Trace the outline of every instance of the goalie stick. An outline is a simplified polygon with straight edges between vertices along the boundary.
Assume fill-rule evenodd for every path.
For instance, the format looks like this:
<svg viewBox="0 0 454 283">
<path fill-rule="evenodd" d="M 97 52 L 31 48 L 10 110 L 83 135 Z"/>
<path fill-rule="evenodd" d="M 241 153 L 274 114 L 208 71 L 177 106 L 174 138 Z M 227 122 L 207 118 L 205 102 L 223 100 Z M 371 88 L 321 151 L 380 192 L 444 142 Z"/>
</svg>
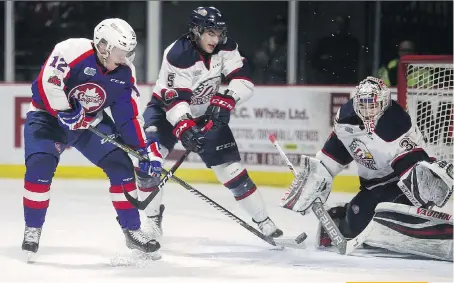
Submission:
<svg viewBox="0 0 454 283">
<path fill-rule="evenodd" d="M 247 230 L 272 246 L 276 246 L 275 241 L 270 237 L 265 235 L 220 205 L 187 183 L 176 176 L 173 175 L 173 172 L 169 171 L 169 172 L 163 168 L 162 171 L 166 175 L 161 182 L 161 183 L 165 180 L 164 184 L 161 185 L 161 187 L 171 178 L 177 183 L 187 190 L 194 194 L 228 217 L 233 220 Z M 142 156 L 136 151 L 126 145 L 121 143 L 117 141 L 113 138 L 106 135 L 93 127 L 89 127 L 88 129 L 95 134 L 118 147 L 128 153 L 138 158 L 143 158 L 147 159 L 149 157 Z"/>
<path fill-rule="evenodd" d="M 314 202 L 312 206 L 312 210 L 326 231 L 330 238 L 335 244 L 338 249 L 340 254 L 344 255 L 348 255 L 356 249 L 360 245 L 365 241 L 371 232 L 373 227 L 373 221 L 371 221 L 361 233 L 353 239 L 347 241 L 340 231 L 338 227 L 324 208 L 322 202 Z M 278 143 L 275 135 L 271 134 L 269 138 L 271 142 L 277 150 L 284 161 L 295 177 L 297 174 L 296 169 L 290 161 Z"/>
</svg>

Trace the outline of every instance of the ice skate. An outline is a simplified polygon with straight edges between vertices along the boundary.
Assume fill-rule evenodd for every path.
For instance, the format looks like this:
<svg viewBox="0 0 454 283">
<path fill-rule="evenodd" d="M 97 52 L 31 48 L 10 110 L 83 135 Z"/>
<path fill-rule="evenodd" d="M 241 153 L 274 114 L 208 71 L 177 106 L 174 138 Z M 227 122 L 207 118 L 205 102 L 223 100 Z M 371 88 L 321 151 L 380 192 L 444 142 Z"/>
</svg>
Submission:
<svg viewBox="0 0 454 283">
<path fill-rule="evenodd" d="M 147 219 L 149 234 L 152 239 L 159 239 L 161 238 L 163 234 L 162 225 L 163 213 L 165 209 L 165 205 L 161 204 L 159 210 L 159 214 L 155 216 L 148 216 Z"/>
<path fill-rule="evenodd" d="M 25 229 L 24 234 L 24 238 L 22 244 L 22 250 L 26 252 L 27 254 L 27 261 L 30 261 L 32 256 L 38 251 L 39 247 L 39 242 L 41 234 L 42 228 L 38 228 L 30 227 L 26 226 Z"/>
<path fill-rule="evenodd" d="M 155 252 L 160 249 L 160 245 L 157 241 L 152 239 L 148 236 L 139 228 L 140 229 L 135 230 L 123 229 L 123 232 L 125 236 L 126 242 L 126 244 L 129 249 L 134 249 L 140 251 L 144 253 L 151 253 Z"/>
<path fill-rule="evenodd" d="M 262 232 L 265 235 L 273 238 L 277 238 L 283 235 L 283 231 L 279 229 L 269 217 L 266 218 L 266 219 L 260 222 L 256 222 L 254 219 L 253 222 L 257 224 L 259 228 Z"/>
</svg>

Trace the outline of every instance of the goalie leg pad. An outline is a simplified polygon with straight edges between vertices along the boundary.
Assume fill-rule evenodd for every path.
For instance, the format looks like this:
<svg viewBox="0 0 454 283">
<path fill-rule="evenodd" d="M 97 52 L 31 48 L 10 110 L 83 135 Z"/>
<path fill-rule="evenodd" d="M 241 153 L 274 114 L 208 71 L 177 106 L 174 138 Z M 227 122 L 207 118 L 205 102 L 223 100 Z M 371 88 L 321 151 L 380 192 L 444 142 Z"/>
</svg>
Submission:
<svg viewBox="0 0 454 283">
<path fill-rule="evenodd" d="M 372 231 L 365 243 L 375 247 L 384 248 L 392 251 L 417 255 L 442 260 L 453 261 L 453 224 L 451 215 L 444 213 L 427 210 L 423 208 L 418 208 L 402 204 L 390 203 L 381 203 L 375 208 L 374 226 Z"/>
</svg>

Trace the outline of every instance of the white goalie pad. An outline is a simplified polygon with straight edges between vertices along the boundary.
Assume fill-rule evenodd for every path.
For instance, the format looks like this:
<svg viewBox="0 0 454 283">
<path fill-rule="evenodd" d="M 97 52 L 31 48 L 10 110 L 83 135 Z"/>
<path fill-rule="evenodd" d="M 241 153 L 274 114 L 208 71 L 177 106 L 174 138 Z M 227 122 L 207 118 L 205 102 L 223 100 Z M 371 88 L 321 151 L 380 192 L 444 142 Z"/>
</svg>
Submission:
<svg viewBox="0 0 454 283">
<path fill-rule="evenodd" d="M 321 203 L 325 203 L 331 191 L 332 181 L 332 176 L 323 164 L 317 159 L 305 156 L 302 156 L 301 167 L 301 171 L 295 177 L 288 191 L 286 192 L 281 200 L 281 206 L 288 209 L 298 212 L 304 215 L 308 213 L 311 206 L 315 201 L 320 201 Z"/>
<path fill-rule="evenodd" d="M 372 230 L 365 242 L 367 244 L 371 246 L 387 249 L 396 252 L 411 254 L 436 259 L 448 261 L 453 261 L 453 222 L 452 215 L 445 213 L 401 204 L 389 203 L 380 203 L 375 210 L 375 214 L 372 220 L 374 222 Z"/>
</svg>

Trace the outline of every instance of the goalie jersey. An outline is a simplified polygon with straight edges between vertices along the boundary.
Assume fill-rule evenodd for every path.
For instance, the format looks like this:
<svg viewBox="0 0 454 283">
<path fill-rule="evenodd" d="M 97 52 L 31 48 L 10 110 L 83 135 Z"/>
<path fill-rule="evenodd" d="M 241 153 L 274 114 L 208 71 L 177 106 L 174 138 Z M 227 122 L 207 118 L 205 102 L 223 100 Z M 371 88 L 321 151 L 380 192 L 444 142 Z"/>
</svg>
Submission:
<svg viewBox="0 0 454 283">
<path fill-rule="evenodd" d="M 425 141 L 419 129 L 412 124 L 410 116 L 401 106 L 394 101 L 378 120 L 373 131 L 367 132 L 362 121 L 354 111 L 352 98 L 340 108 L 335 119 L 333 131 L 327 140 L 322 150 L 316 156 L 324 163 L 331 163 L 327 168 L 337 168 L 334 172 L 330 172 L 333 176 L 338 174 L 345 166 L 354 161 L 358 168 L 361 187 L 370 189 L 390 183 L 398 181 L 400 176 L 410 169 L 420 160 L 431 161 L 425 150 Z"/>
<path fill-rule="evenodd" d="M 251 80 L 250 70 L 245 60 L 239 53 L 237 43 L 229 38 L 225 43 L 217 45 L 213 53 L 204 56 L 190 39 L 188 34 L 183 36 L 166 48 L 163 55 L 163 62 L 160 70 L 159 77 L 154 88 L 151 104 L 161 106 L 166 112 L 167 119 L 174 125 L 184 113 L 189 113 L 192 117 L 196 118 L 204 115 L 209 104 L 212 96 L 219 92 L 222 74 L 229 83 L 229 88 L 241 95 L 240 100 L 244 101 L 252 95 L 252 90 L 246 88 L 246 93 L 242 93 L 242 88 L 235 88 L 235 84 L 245 84 L 253 87 Z M 190 107 L 181 107 L 183 102 L 187 102 Z M 170 89 L 175 91 L 167 91 Z"/>
</svg>

